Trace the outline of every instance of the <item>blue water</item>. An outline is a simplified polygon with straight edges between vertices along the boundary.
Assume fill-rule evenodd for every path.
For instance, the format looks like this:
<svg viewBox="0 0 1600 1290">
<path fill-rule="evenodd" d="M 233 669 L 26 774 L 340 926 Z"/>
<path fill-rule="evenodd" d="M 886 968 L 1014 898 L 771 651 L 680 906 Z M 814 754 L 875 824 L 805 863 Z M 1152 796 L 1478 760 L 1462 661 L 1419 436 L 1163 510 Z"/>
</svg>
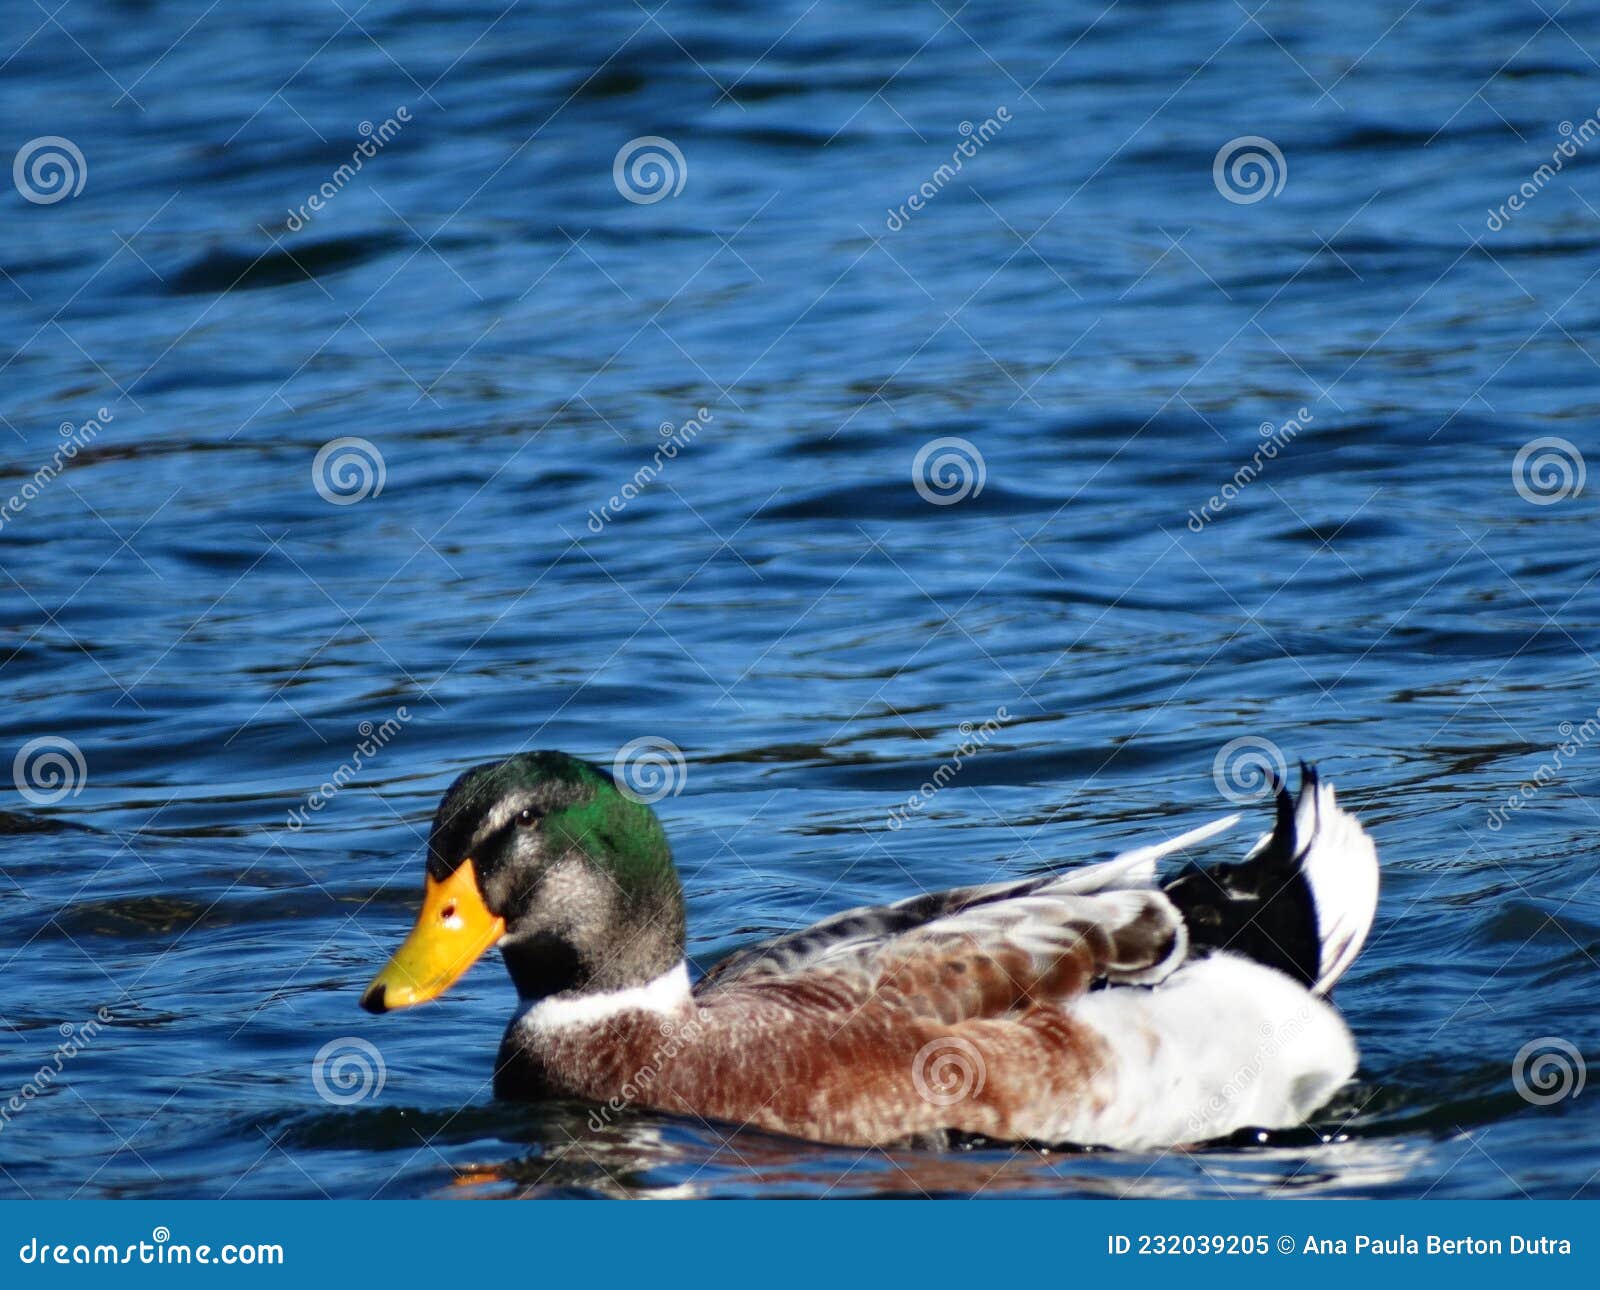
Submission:
<svg viewBox="0 0 1600 1290">
<path fill-rule="evenodd" d="M 1600 1057 L 1598 812 L 1596 535 L 1597 393 L 1600 6 L 1369 4 L 971 6 L 776 3 L 755 17 L 725 5 L 416 4 L 78 4 L 11 23 L 0 44 L 4 153 L 64 138 L 67 190 L 0 191 L 2 761 L 42 738 L 0 806 L 0 1095 L 0 1193 L 37 1196 L 836 1195 L 898 1194 L 1552 1196 L 1600 1194 L 1600 1097 L 1513 1086 L 1518 1054 L 1537 1040 L 1574 1070 Z M 356 1010 L 359 991 L 410 923 L 432 807 L 461 767 L 529 746 L 603 759 L 643 737 L 681 748 L 686 771 L 659 805 L 685 876 L 695 962 L 849 905 L 1042 868 L 1173 833 L 1228 809 L 1213 764 L 1241 737 L 1320 763 L 1379 841 L 1385 884 L 1375 937 L 1338 994 L 1364 1053 L 1359 1080 L 1307 1131 L 1174 1153 L 848 1152 L 637 1113 L 596 1134 L 583 1107 L 495 1104 L 489 1065 L 514 996 L 493 954 L 438 1005 L 380 1019 Z M 315 1060 L 371 1043 L 384 1072 L 348 1103 L 319 1095 Z M 622 195 L 612 163 L 641 136 L 668 140 L 666 189 Z M 1245 135 L 1270 141 L 1265 192 L 1212 177 L 1218 150 Z M 912 481 L 919 449 L 949 436 L 970 444 L 938 490 Z M 965 739 L 983 742 L 931 802 L 889 820 Z M 669 438 L 681 444 L 634 496 L 621 492 Z M 325 444 L 352 436 L 363 462 L 315 462 Z"/>
</svg>

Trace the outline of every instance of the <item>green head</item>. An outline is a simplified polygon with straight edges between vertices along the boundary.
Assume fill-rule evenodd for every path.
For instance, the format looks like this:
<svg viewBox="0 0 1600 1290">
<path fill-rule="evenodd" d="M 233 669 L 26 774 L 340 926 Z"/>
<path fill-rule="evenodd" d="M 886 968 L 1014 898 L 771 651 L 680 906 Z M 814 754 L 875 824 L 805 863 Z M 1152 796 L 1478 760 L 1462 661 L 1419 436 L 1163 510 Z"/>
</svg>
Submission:
<svg viewBox="0 0 1600 1290">
<path fill-rule="evenodd" d="M 446 793 L 436 813 L 429 841 L 423 909 L 413 932 L 363 997 L 363 1006 L 378 1012 L 435 997 L 491 945 L 498 943 L 520 995 L 531 1000 L 562 991 L 593 992 L 641 984 L 672 968 L 683 954 L 684 915 L 681 891 L 664 830 L 649 806 L 625 794 L 605 769 L 560 752 L 537 751 L 474 767 L 459 777 Z"/>
</svg>

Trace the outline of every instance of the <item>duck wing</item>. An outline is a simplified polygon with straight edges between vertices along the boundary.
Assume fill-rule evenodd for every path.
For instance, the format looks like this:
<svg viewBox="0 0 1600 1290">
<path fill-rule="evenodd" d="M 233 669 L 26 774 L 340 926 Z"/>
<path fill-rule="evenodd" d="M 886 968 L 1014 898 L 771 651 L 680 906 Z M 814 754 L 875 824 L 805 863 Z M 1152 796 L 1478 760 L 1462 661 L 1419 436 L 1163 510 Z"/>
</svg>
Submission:
<svg viewBox="0 0 1600 1290">
<path fill-rule="evenodd" d="M 908 1014 L 946 1023 L 1013 1015 L 1037 1006 L 1062 1003 L 1086 993 L 1094 983 L 1153 984 L 1168 976 L 1188 955 L 1188 936 L 1177 907 L 1159 890 L 1133 890 L 1080 895 L 1044 889 L 1030 894 L 988 901 L 868 946 L 836 946 L 807 964 L 802 973 L 808 983 L 830 982 L 845 998 L 877 1000 Z"/>
<path fill-rule="evenodd" d="M 735 982 L 790 977 L 825 963 L 836 971 L 852 964 L 869 971 L 877 953 L 958 956 L 961 945 L 973 946 L 978 956 L 995 955 L 1020 982 L 1034 978 L 1044 965 L 1035 961 L 1035 950 L 1047 960 L 1067 942 L 1083 937 L 1098 924 L 1112 930 L 1151 917 L 1146 906 L 1172 911 L 1171 902 L 1140 900 L 1154 885 L 1157 862 L 1168 854 L 1196 845 L 1235 825 L 1238 815 L 1211 822 L 1165 842 L 1137 848 L 1067 872 L 927 893 L 884 906 L 861 907 L 841 912 L 810 927 L 736 951 L 711 969 L 695 988 L 699 995 Z M 1091 898 L 1115 894 L 1124 899 L 1098 904 L 1084 903 Z"/>
</svg>

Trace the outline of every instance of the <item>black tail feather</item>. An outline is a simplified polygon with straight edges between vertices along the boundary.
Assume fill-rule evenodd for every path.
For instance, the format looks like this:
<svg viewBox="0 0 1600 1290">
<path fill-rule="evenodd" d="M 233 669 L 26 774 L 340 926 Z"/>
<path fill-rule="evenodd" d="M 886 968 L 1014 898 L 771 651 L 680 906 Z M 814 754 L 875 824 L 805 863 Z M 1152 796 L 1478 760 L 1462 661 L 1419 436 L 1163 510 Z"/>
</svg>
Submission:
<svg viewBox="0 0 1600 1290">
<path fill-rule="evenodd" d="M 1227 950 L 1281 970 L 1310 988 L 1319 978 L 1322 951 L 1312 888 L 1300 868 L 1295 823 L 1296 805 L 1285 784 L 1275 776 L 1275 827 L 1266 845 L 1255 855 L 1239 863 L 1187 867 L 1163 889 L 1184 916 L 1193 953 Z M 1315 790 L 1318 781 L 1315 769 L 1301 762 L 1301 793 Z"/>
</svg>

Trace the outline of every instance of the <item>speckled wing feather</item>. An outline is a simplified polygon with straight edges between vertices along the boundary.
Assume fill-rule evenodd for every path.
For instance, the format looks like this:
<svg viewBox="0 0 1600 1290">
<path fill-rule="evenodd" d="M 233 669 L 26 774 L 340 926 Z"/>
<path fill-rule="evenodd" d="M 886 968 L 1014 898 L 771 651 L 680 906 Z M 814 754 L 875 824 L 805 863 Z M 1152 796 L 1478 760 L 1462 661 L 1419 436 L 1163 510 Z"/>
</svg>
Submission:
<svg viewBox="0 0 1600 1290">
<path fill-rule="evenodd" d="M 807 974 L 857 977 L 864 992 L 897 1003 L 908 1012 L 950 1023 L 977 1017 L 996 1017 L 1030 1006 L 1064 1001 L 1086 992 L 1094 982 L 1151 983 L 1168 975 L 1187 954 L 1187 934 L 1176 908 L 1160 892 L 1147 890 L 1114 892 L 1088 896 L 1043 892 L 988 902 L 936 920 L 876 947 L 832 950 L 808 965 Z"/>
<path fill-rule="evenodd" d="M 1086 896 L 1121 890 L 1143 890 L 1153 886 L 1156 862 L 1169 854 L 1196 845 L 1235 825 L 1238 815 L 1221 818 L 1165 842 L 1124 852 L 1109 860 L 1060 873 L 923 894 L 886 906 L 854 908 L 837 914 L 803 930 L 740 949 L 713 967 L 696 987 L 697 994 L 725 986 L 734 980 L 789 976 L 826 957 L 869 950 L 923 927 L 931 931 L 963 912 L 1006 906 L 1031 897 L 1058 898 L 1071 895 Z"/>
<path fill-rule="evenodd" d="M 1022 891 L 987 899 L 897 934 L 883 934 L 881 920 L 870 937 L 836 939 L 785 972 L 770 958 L 758 970 L 700 991 L 706 1001 L 724 992 L 802 984 L 807 991 L 828 997 L 834 1007 L 853 1008 L 867 1003 L 946 1024 L 975 1018 L 1004 1016 L 1032 1006 L 1063 1001 L 1085 993 L 1095 981 L 1151 983 L 1169 974 L 1187 954 L 1187 934 L 1177 910 L 1159 890 L 1134 890 L 1085 895 L 1055 892 L 1031 883 Z"/>
</svg>

